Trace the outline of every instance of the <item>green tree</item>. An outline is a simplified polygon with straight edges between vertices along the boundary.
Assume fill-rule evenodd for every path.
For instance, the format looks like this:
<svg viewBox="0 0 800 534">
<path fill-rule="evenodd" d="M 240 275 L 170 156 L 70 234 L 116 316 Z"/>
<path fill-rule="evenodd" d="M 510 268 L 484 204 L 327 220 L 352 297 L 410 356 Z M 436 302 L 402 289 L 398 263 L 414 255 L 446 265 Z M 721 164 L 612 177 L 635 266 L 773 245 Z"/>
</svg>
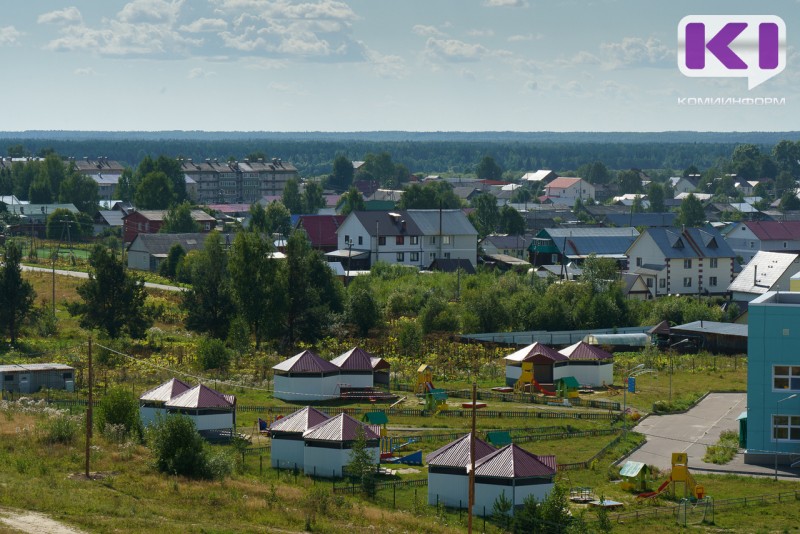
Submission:
<svg viewBox="0 0 800 534">
<path fill-rule="evenodd" d="M 800 210 L 800 200 L 797 196 L 793 191 L 786 191 L 781 198 L 779 206 L 779 210 L 784 211 L 789 211 Z"/>
<path fill-rule="evenodd" d="M 641 196 L 637 194 L 634 197 L 631 207 L 631 213 L 640 213 L 644 212 L 644 208 L 642 198 Z"/>
<path fill-rule="evenodd" d="M 509 528 L 511 521 L 511 513 L 513 506 L 512 500 L 508 498 L 503 490 L 495 500 L 492 507 L 492 519 L 501 526 L 501 530 L 505 531 Z"/>
<path fill-rule="evenodd" d="M 291 231 L 291 215 L 289 210 L 280 201 L 271 201 L 265 209 L 265 233 L 269 236 L 276 234 L 283 236 L 288 236 Z"/>
<path fill-rule="evenodd" d="M 642 190 L 641 178 L 639 172 L 635 170 L 627 170 L 619 173 L 617 179 L 620 189 L 623 193 L 640 193 Z"/>
<path fill-rule="evenodd" d="M 57 208 L 46 218 L 46 238 L 53 240 L 61 240 L 65 241 L 72 240 L 79 240 L 83 234 L 82 231 L 82 226 L 79 221 L 78 216 L 66 208 Z"/>
<path fill-rule="evenodd" d="M 206 239 L 203 248 L 191 263 L 191 289 L 183 293 L 183 308 L 187 311 L 186 326 L 189 330 L 206 333 L 218 339 L 223 339 L 227 336 L 230 321 L 235 310 L 227 266 L 227 256 L 220 233 L 213 231 Z"/>
<path fill-rule="evenodd" d="M 479 180 L 500 180 L 502 177 L 503 170 L 495 161 L 491 156 L 484 156 L 478 164 L 476 168 L 476 174 Z"/>
<path fill-rule="evenodd" d="M 159 171 L 155 171 L 145 175 L 138 184 L 136 190 L 134 200 L 136 207 L 143 210 L 163 210 L 168 208 L 173 202 L 173 196 L 172 185 L 169 179 L 165 173 Z"/>
<path fill-rule="evenodd" d="M 250 219 L 248 229 L 253 232 L 258 232 L 267 233 L 266 213 L 264 207 L 259 203 L 255 203 L 250 206 L 249 211 Z"/>
<path fill-rule="evenodd" d="M 390 185 L 394 182 L 396 171 L 394 164 L 388 151 L 377 154 L 368 153 L 365 157 L 362 172 L 376 180 L 383 186 Z"/>
<path fill-rule="evenodd" d="M 240 316 L 246 320 L 250 331 L 255 337 L 257 350 L 260 346 L 261 341 L 268 335 L 275 333 L 275 328 L 281 319 L 285 304 L 284 293 L 275 287 L 279 260 L 269 258 L 273 249 L 268 239 L 263 239 L 259 234 L 252 232 L 237 233 L 230 252 L 229 267 L 232 291 Z"/>
<path fill-rule="evenodd" d="M 677 224 L 689 227 L 699 227 L 703 225 L 705 220 L 705 213 L 702 204 L 699 199 L 692 194 L 689 194 L 681 203 L 677 220 Z"/>
<path fill-rule="evenodd" d="M 118 181 L 115 193 L 116 198 L 126 202 L 130 202 L 134 200 L 136 185 L 133 173 L 130 168 L 126 167 L 123 171 Z"/>
<path fill-rule="evenodd" d="M 381 313 L 375 296 L 371 286 L 367 283 L 361 283 L 357 278 L 350 286 L 348 292 L 345 310 L 345 314 L 348 322 L 356 327 L 358 335 L 363 337 L 367 337 L 370 329 L 378 325 L 380 322 Z"/>
<path fill-rule="evenodd" d="M 0 331 L 9 336 L 12 345 L 16 344 L 20 326 L 32 311 L 35 298 L 35 292 L 30 282 L 22 278 L 21 264 L 22 254 L 20 248 L 12 241 L 7 241 L 5 248 L 3 263 L 0 267 Z"/>
<path fill-rule="evenodd" d="M 82 300 L 68 304 L 68 310 L 71 315 L 80 317 L 80 325 L 85 328 L 99 328 L 113 339 L 125 332 L 134 338 L 141 338 L 152 324 L 152 319 L 145 308 L 146 293 L 143 280 L 125 270 L 121 260 L 110 249 L 97 245 L 92 250 L 89 261 L 89 279 L 78 287 L 77 291 Z"/>
<path fill-rule="evenodd" d="M 347 465 L 347 472 L 351 478 L 358 480 L 365 495 L 373 496 L 375 487 L 374 483 L 374 479 L 377 466 L 367 447 L 366 433 L 363 425 L 359 425 L 356 431 L 356 436 L 350 451 L 349 463 Z"/>
<path fill-rule="evenodd" d="M 354 211 L 364 211 L 366 208 L 364 198 L 360 191 L 354 187 L 351 187 L 341 198 L 337 209 L 341 215 L 347 216 Z"/>
<path fill-rule="evenodd" d="M 471 199 L 471 205 L 475 210 L 468 216 L 478 231 L 480 238 L 495 232 L 499 221 L 499 210 L 496 198 L 491 193 L 481 193 Z"/>
<path fill-rule="evenodd" d="M 354 177 L 354 170 L 352 162 L 348 158 L 343 155 L 337 155 L 333 162 L 333 166 L 332 173 L 328 181 L 329 186 L 338 191 L 345 191 L 350 188 Z"/>
<path fill-rule="evenodd" d="M 524 204 L 530 202 L 534 199 L 534 195 L 530 187 L 523 186 L 515 189 L 510 199 L 510 202 L 516 204 Z"/>
<path fill-rule="evenodd" d="M 413 184 L 404 191 L 399 201 L 398 206 L 399 209 L 440 209 L 456 209 L 461 207 L 461 202 L 453 190 L 453 188 L 449 183 L 441 181 L 432 181 L 423 185 Z"/>
<path fill-rule="evenodd" d="M 291 214 L 300 214 L 303 209 L 303 199 L 300 193 L 298 180 L 295 178 L 291 178 L 286 182 L 282 196 L 282 202 L 286 208 L 290 211 Z"/>
<path fill-rule="evenodd" d="M 500 233 L 511 235 L 524 235 L 526 231 L 526 225 L 525 220 L 519 211 L 508 205 L 505 205 L 500 208 L 498 226 Z"/>
<path fill-rule="evenodd" d="M 619 279 L 619 268 L 616 261 L 610 258 L 599 258 L 592 252 L 585 260 L 583 266 L 583 274 L 582 279 L 591 285 L 596 292 L 602 292 L 606 290 L 608 286 Z"/>
<path fill-rule="evenodd" d="M 782 197 L 785 192 L 793 192 L 797 190 L 797 181 L 790 172 L 783 171 L 779 173 L 774 182 L 775 193 L 776 197 Z"/>
<path fill-rule="evenodd" d="M 139 410 L 139 400 L 129 389 L 119 386 L 110 389 L 102 395 L 95 417 L 95 424 L 100 432 L 105 432 L 107 425 L 122 425 L 125 434 L 141 438 L 143 432 Z"/>
<path fill-rule="evenodd" d="M 177 159 L 161 155 L 154 161 L 148 154 L 140 162 L 137 168 L 136 175 L 136 180 L 137 184 L 141 183 L 147 175 L 154 172 L 163 173 L 169 183 L 169 187 L 170 193 L 169 198 L 164 198 L 164 208 L 139 208 L 142 209 L 163 209 L 175 202 L 179 203 L 187 199 L 185 183 L 185 175 L 183 171 L 181 162 Z"/>
<path fill-rule="evenodd" d="M 174 243 L 169 249 L 167 257 L 159 266 L 159 274 L 171 279 L 175 279 L 181 262 L 186 255 L 186 252 L 182 246 L 178 243 Z"/>
<path fill-rule="evenodd" d="M 59 201 L 63 203 L 72 203 L 80 211 L 94 216 L 98 209 L 99 197 L 97 184 L 91 177 L 85 176 L 73 170 L 60 184 Z"/>
<path fill-rule="evenodd" d="M 194 423 L 188 416 L 175 414 L 158 419 L 148 429 L 148 441 L 152 452 L 155 458 L 155 465 L 158 471 L 171 475 L 176 475 L 194 478 L 211 478 L 207 451 L 203 440 L 197 431 Z"/>
<path fill-rule="evenodd" d="M 161 233 L 192 233 L 199 232 L 201 226 L 192 218 L 192 209 L 191 205 L 188 201 L 184 201 L 169 208 L 164 217 L 163 224 L 159 231 Z"/>
<path fill-rule="evenodd" d="M 197 348 L 197 361 L 201 370 L 205 371 L 213 369 L 218 370 L 226 370 L 230 364 L 231 356 L 230 351 L 222 340 L 204 336 L 198 341 Z"/>
<path fill-rule="evenodd" d="M 782 140 L 774 146 L 772 152 L 772 156 L 776 163 L 779 171 L 788 172 L 791 176 L 800 177 L 800 142 L 795 142 L 788 140 Z"/>
<path fill-rule="evenodd" d="M 61 158 L 56 153 L 48 153 L 40 164 L 39 169 L 39 173 L 49 181 L 49 188 L 54 198 L 55 198 L 60 190 L 62 183 L 66 176 L 66 168 Z"/>
<path fill-rule="evenodd" d="M 590 164 L 586 164 L 578 168 L 576 175 L 593 184 L 605 184 L 611 182 L 611 174 L 605 164 L 599 161 L 596 161 Z"/>
<path fill-rule="evenodd" d="M 31 203 L 38 204 L 48 204 L 52 202 L 53 196 L 49 178 L 44 173 L 38 173 L 30 185 L 27 195 Z"/>
<path fill-rule="evenodd" d="M 326 201 L 323 194 L 323 189 L 319 182 L 314 181 L 310 181 L 305 184 L 305 186 L 302 197 L 303 212 L 307 214 L 315 214 L 320 209 L 326 207 Z"/>
<path fill-rule="evenodd" d="M 651 181 L 647 188 L 647 192 L 648 200 L 650 204 L 649 211 L 653 213 L 661 213 L 665 211 L 665 194 L 664 187 L 659 182 Z"/>
</svg>

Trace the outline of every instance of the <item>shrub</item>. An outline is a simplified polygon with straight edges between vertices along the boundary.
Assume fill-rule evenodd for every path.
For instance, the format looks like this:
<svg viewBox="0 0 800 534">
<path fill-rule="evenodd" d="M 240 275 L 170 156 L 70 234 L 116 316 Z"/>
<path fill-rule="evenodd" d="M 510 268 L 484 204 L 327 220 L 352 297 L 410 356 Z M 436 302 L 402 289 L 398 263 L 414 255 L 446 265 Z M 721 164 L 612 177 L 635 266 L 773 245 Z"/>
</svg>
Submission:
<svg viewBox="0 0 800 534">
<path fill-rule="evenodd" d="M 218 339 L 206 337 L 199 341 L 197 349 L 197 361 L 202 370 L 217 369 L 226 369 L 230 362 L 231 357 L 230 352 L 223 341 Z"/>
<path fill-rule="evenodd" d="M 70 444 L 74 443 L 80 428 L 79 418 L 76 416 L 71 416 L 65 413 L 59 413 L 48 418 L 47 421 L 43 439 L 48 443 L 55 444 Z"/>
<path fill-rule="evenodd" d="M 193 478 L 211 478 L 211 472 L 208 455 L 203 440 L 197 432 L 194 423 L 189 417 L 182 415 L 170 415 L 166 417 L 157 419 L 155 423 L 148 427 L 148 441 L 155 458 L 155 467 L 161 472 L 176 475 L 181 475 Z"/>
<path fill-rule="evenodd" d="M 210 478 L 221 479 L 228 477 L 233 473 L 235 465 L 235 461 L 232 455 L 228 452 L 221 450 L 210 453 L 208 459 L 208 470 Z"/>
<path fill-rule="evenodd" d="M 142 427 L 139 412 L 138 401 L 135 395 L 128 390 L 118 387 L 109 390 L 101 399 L 96 413 L 95 420 L 98 429 L 105 434 L 106 426 L 123 426 L 125 435 L 130 435 L 140 438 L 142 434 Z M 114 430 L 111 434 L 120 432 L 118 430 Z"/>
</svg>

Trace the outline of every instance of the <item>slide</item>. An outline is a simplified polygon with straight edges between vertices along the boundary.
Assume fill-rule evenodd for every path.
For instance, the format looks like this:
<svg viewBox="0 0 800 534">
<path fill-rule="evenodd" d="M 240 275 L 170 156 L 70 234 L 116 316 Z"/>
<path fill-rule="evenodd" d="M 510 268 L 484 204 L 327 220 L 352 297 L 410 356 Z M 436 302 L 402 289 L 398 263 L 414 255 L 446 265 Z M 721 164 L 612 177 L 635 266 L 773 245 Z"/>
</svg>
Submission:
<svg viewBox="0 0 800 534">
<path fill-rule="evenodd" d="M 551 391 L 546 390 L 537 382 L 539 381 L 534 380 L 533 383 L 534 388 L 538 391 L 546 396 L 556 396 L 556 393 Z"/>
<path fill-rule="evenodd" d="M 655 497 L 659 495 L 665 491 L 669 485 L 672 479 L 668 479 L 662 483 L 656 491 L 652 492 L 646 492 L 638 495 L 636 499 L 647 499 Z"/>
</svg>

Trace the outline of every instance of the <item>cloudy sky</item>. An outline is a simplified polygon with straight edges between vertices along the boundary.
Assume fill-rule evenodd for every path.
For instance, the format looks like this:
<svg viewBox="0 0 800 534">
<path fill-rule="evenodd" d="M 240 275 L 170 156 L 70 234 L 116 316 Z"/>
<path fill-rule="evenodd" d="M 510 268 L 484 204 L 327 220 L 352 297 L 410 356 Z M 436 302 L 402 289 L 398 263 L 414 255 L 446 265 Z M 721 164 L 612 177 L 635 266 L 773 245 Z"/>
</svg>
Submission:
<svg viewBox="0 0 800 534">
<path fill-rule="evenodd" d="M 0 120 L 0 130 L 174 130 L 345 131 L 392 130 L 429 131 L 529 131 L 800 130 L 800 75 L 795 28 L 800 28 L 800 1 L 755 2 L 708 0 L 702 3 L 703 14 L 765 14 L 781 16 L 787 25 L 788 61 L 784 72 L 750 91 L 744 78 L 710 79 L 684 77 L 677 68 L 678 23 L 684 16 L 698 13 L 698 2 L 651 0 L 118 0 L 39 0 L 31 2 L 5 2 L 0 31 L 0 52 L 6 81 L 0 90 L 5 104 Z M 692 106 L 678 103 L 687 97 L 785 97 L 784 106 Z"/>
</svg>

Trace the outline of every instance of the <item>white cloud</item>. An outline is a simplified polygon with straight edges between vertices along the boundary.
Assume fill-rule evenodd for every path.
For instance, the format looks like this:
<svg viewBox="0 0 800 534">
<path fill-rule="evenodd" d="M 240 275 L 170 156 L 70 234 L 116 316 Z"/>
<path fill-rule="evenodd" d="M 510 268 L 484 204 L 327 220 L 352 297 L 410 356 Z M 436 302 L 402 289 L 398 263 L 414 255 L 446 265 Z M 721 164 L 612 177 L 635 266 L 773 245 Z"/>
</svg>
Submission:
<svg viewBox="0 0 800 534">
<path fill-rule="evenodd" d="M 490 7 L 527 7 L 528 5 L 527 0 L 486 0 L 484 3 L 485 6 Z"/>
<path fill-rule="evenodd" d="M 98 75 L 96 71 L 92 68 L 90 67 L 86 67 L 82 68 L 78 68 L 73 71 L 73 74 L 77 76 L 96 76 Z"/>
<path fill-rule="evenodd" d="M 425 36 L 429 36 L 440 37 L 446 35 L 437 28 L 433 26 L 427 25 L 421 25 L 419 24 L 412 27 L 412 32 L 418 35 Z"/>
<path fill-rule="evenodd" d="M 526 34 L 518 34 L 510 36 L 506 39 L 510 42 L 524 42 L 538 40 L 542 40 L 544 37 L 544 35 L 540 33 L 535 34 L 530 33 Z"/>
<path fill-rule="evenodd" d="M 175 21 L 185 0 L 174 0 L 170 1 L 162 0 L 134 0 L 124 6 L 117 16 L 118 20 L 123 22 L 134 23 L 169 24 L 176 22 Z"/>
<path fill-rule="evenodd" d="M 209 77 L 216 76 L 216 72 L 211 71 L 207 71 L 201 68 L 197 67 L 190 70 L 187 76 L 190 79 L 208 78 Z"/>
<path fill-rule="evenodd" d="M 215 32 L 227 30 L 228 24 L 225 20 L 221 19 L 200 18 L 186 25 L 181 26 L 179 30 L 191 33 L 210 32 Z"/>
<path fill-rule="evenodd" d="M 57 10 L 42 14 L 37 18 L 37 22 L 41 24 L 76 24 L 82 22 L 82 16 L 79 10 L 76 7 L 72 6 L 61 10 Z"/>
<path fill-rule="evenodd" d="M 0 46 L 20 46 L 19 39 L 24 33 L 19 31 L 13 26 L 8 26 L 4 27 L 0 27 Z"/>
<path fill-rule="evenodd" d="M 606 66 L 610 68 L 620 68 L 650 66 L 674 66 L 674 51 L 662 44 L 660 40 L 651 37 L 646 40 L 636 37 L 626 37 L 620 43 L 601 43 L 601 50 L 606 54 Z"/>
<path fill-rule="evenodd" d="M 366 57 L 373 70 L 379 77 L 399 79 L 405 77 L 407 73 L 407 66 L 405 61 L 402 57 L 395 55 L 384 55 L 373 50 L 366 50 Z"/>
<path fill-rule="evenodd" d="M 451 39 L 439 39 L 429 38 L 426 43 L 426 55 L 430 58 L 451 62 L 476 61 L 488 53 L 487 49 L 481 45 L 477 44 L 470 44 L 459 40 Z"/>
<path fill-rule="evenodd" d="M 490 29 L 474 29 L 468 31 L 467 34 L 472 37 L 490 37 L 494 35 L 494 31 Z"/>
</svg>

